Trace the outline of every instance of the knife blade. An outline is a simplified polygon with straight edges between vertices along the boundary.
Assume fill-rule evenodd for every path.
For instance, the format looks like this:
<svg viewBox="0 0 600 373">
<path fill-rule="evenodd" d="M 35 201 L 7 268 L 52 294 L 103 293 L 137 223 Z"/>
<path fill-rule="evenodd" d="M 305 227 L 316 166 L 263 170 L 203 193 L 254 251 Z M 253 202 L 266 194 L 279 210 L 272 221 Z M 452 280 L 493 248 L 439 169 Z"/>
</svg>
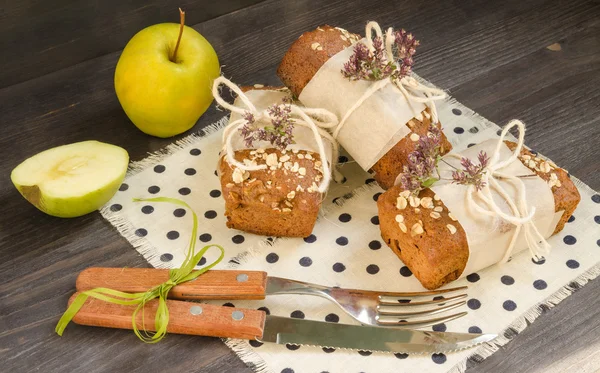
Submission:
<svg viewBox="0 0 600 373">
<path fill-rule="evenodd" d="M 169 323 L 167 329 L 169 333 L 245 339 L 282 344 L 293 344 L 372 351 L 411 353 L 430 353 L 449 352 L 468 348 L 495 339 L 495 334 L 474 334 L 426 331 L 340 324 L 267 315 L 262 310 L 256 310 L 172 300 L 166 300 L 169 311 Z M 135 306 L 127 306 L 109 303 L 89 297 L 73 319 L 76 324 L 127 329 L 132 329 L 132 316 Z M 156 299 L 145 304 L 144 311 L 137 314 L 136 321 L 138 328 L 154 331 L 154 316 L 159 303 Z M 78 293 L 71 297 L 69 303 L 73 302 Z"/>
</svg>

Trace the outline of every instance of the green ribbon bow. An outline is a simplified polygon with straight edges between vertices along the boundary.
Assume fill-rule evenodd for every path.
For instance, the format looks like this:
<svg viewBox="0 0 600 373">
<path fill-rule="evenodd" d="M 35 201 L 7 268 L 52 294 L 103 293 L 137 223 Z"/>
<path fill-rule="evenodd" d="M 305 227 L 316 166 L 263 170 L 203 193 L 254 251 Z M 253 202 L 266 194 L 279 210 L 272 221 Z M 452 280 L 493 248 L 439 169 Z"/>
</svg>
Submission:
<svg viewBox="0 0 600 373">
<path fill-rule="evenodd" d="M 176 285 L 195 279 L 219 263 L 224 258 L 224 249 L 219 245 L 208 245 L 204 247 L 195 255 L 195 248 L 197 239 L 198 221 L 196 214 L 187 203 L 181 200 L 163 197 L 148 199 L 133 199 L 137 202 L 167 202 L 186 207 L 191 210 L 193 217 L 193 227 L 188 251 L 181 268 L 169 270 L 169 280 L 143 293 L 127 293 L 107 288 L 97 288 L 80 293 L 71 304 L 62 316 L 56 326 L 55 331 L 60 337 L 69 323 L 85 303 L 88 297 L 91 297 L 115 304 L 132 306 L 137 305 L 132 317 L 133 332 L 145 343 L 157 343 L 166 335 L 169 318 L 169 313 L 166 301 L 168 292 Z M 144 323 L 145 318 L 144 311 L 145 304 L 158 297 L 159 303 L 155 317 L 155 332 L 147 332 Z M 218 247 L 221 252 L 219 258 L 212 263 L 196 271 L 192 271 L 210 247 Z M 136 316 L 142 310 L 142 332 L 137 328 Z"/>
</svg>

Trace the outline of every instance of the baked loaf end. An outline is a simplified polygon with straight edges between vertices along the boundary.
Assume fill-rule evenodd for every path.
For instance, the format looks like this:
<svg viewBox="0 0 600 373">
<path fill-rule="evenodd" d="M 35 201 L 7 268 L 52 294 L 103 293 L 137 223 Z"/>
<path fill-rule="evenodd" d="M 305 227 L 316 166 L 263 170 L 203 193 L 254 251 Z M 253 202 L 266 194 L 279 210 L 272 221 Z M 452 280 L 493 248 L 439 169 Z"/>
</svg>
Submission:
<svg viewBox="0 0 600 373">
<path fill-rule="evenodd" d="M 411 204 L 410 197 L 405 201 L 399 201 L 402 191 L 401 186 L 394 186 L 380 196 L 377 202 L 379 213 L 380 227 L 383 240 L 409 268 L 426 289 L 435 289 L 460 277 L 467 263 L 469 252 L 466 234 L 459 222 L 455 221 L 442 201 L 436 201 L 435 193 L 431 189 L 422 190 L 419 196 L 418 212 Z M 556 211 L 565 211 L 553 234 L 558 233 L 572 214 L 580 199 L 579 193 L 565 170 L 559 168 L 548 161 L 548 165 L 542 164 L 543 160 L 536 157 L 528 149 L 523 149 L 519 157 L 523 164 L 534 171 L 543 179 L 550 183 L 554 198 Z M 512 150 L 517 146 L 514 142 L 506 141 L 507 146 Z"/>
<path fill-rule="evenodd" d="M 228 227 L 262 235 L 282 237 L 305 237 L 310 235 L 315 224 L 323 195 L 316 190 L 322 178 L 322 168 L 319 154 L 305 151 L 294 152 L 290 151 L 283 152 L 277 149 L 270 149 L 254 150 L 248 149 L 235 152 L 235 159 L 243 163 L 245 159 L 254 161 L 258 164 L 275 164 L 272 169 L 242 172 L 229 164 L 223 156 L 219 162 L 221 185 L 225 202 L 225 213 Z"/>
</svg>

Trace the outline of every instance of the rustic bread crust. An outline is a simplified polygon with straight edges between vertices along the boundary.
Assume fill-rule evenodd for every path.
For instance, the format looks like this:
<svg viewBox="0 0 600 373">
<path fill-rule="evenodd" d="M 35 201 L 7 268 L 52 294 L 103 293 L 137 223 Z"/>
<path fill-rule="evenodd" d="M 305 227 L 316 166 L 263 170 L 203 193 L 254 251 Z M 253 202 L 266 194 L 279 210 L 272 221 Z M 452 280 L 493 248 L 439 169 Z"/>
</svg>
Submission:
<svg viewBox="0 0 600 373">
<path fill-rule="evenodd" d="M 430 215 L 431 209 L 427 209 L 420 206 L 420 213 L 416 213 L 414 208 L 409 205 L 403 209 L 398 209 L 396 205 L 398 197 L 402 191 L 401 186 L 394 186 L 379 197 L 377 202 L 379 212 L 380 228 L 383 239 L 394 252 L 408 267 L 426 289 L 436 289 L 460 277 L 466 265 L 469 254 L 468 242 L 464 230 L 458 221 L 454 221 L 448 214 L 448 210 L 442 201 L 435 201 L 435 193 L 429 189 L 423 190 L 419 195 L 421 201 L 425 197 L 430 197 L 435 207 L 439 206 L 443 208 L 439 218 L 433 219 Z M 525 162 L 523 155 L 535 157 L 528 149 L 522 149 L 520 158 L 523 163 L 546 181 L 550 180 L 552 172 L 556 174 L 560 184 L 552 187 L 556 211 L 565 211 L 553 235 L 563 229 L 565 223 L 573 213 L 580 199 L 579 193 L 565 170 L 555 167 L 551 172 L 543 172 L 539 166 L 541 162 L 536 162 L 537 166 Z M 416 235 L 411 235 L 411 227 L 421 221 L 424 232 Z M 396 219 L 397 215 L 402 215 L 407 229 L 406 233 L 402 232 Z M 507 146 L 512 150 L 517 146 L 514 142 L 506 141 Z M 447 225 L 451 225 L 457 229 L 454 235 Z"/>
</svg>

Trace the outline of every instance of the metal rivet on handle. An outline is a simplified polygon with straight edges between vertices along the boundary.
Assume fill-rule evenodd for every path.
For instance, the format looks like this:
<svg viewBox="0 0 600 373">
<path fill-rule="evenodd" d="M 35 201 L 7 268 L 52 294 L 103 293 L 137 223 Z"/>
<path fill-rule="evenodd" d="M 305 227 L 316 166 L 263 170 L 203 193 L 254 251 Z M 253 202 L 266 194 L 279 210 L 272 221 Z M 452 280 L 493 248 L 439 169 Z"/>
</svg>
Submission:
<svg viewBox="0 0 600 373">
<path fill-rule="evenodd" d="M 244 282 L 248 281 L 248 277 L 249 278 L 247 274 L 241 273 L 243 274 L 238 274 L 236 278 L 238 282 Z"/>
<path fill-rule="evenodd" d="M 198 315 L 202 314 L 203 310 L 201 306 L 192 306 L 190 309 L 190 313 L 193 315 Z"/>
<path fill-rule="evenodd" d="M 232 312 L 232 317 L 234 320 L 238 320 L 238 321 L 243 319 L 244 317 L 244 313 L 241 311 L 237 310 Z"/>
</svg>

